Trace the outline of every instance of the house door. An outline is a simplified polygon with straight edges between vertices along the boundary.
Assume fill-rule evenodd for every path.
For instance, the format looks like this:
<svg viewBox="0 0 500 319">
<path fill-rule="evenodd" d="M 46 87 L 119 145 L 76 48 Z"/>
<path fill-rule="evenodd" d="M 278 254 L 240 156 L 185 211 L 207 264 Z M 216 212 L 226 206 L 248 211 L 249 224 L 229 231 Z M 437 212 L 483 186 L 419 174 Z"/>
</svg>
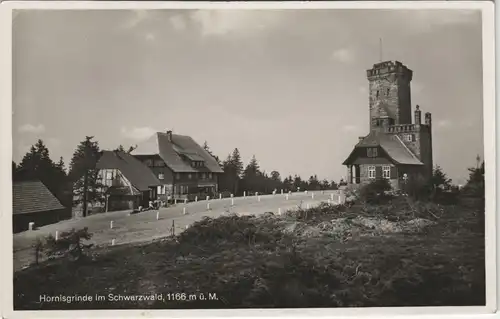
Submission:
<svg viewBox="0 0 500 319">
<path fill-rule="evenodd" d="M 361 178 L 360 179 L 361 172 L 360 165 L 354 165 L 355 182 L 355 184 L 360 184 Z"/>
</svg>

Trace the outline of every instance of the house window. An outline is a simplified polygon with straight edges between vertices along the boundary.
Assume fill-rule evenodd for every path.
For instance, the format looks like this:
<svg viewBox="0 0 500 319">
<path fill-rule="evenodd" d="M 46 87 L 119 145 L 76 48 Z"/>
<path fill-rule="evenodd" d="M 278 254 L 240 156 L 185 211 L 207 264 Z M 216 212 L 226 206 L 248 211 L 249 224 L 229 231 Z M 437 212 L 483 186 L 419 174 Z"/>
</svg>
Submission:
<svg viewBox="0 0 500 319">
<path fill-rule="evenodd" d="M 146 159 L 145 161 L 145 165 L 150 167 L 153 166 L 153 162 L 152 159 Z"/>
<path fill-rule="evenodd" d="M 188 174 L 188 179 L 192 179 L 192 174 Z"/>
<path fill-rule="evenodd" d="M 113 178 L 113 171 L 107 171 L 106 174 L 106 179 L 108 180 L 112 180 Z"/>
<path fill-rule="evenodd" d="M 178 173 L 176 173 L 176 179 L 179 180 L 180 178 L 180 174 Z"/>
<path fill-rule="evenodd" d="M 209 173 L 208 176 L 209 179 L 212 179 L 212 173 Z"/>
<path fill-rule="evenodd" d="M 413 141 L 413 135 L 411 134 L 406 134 L 404 137 L 405 141 L 408 141 L 409 142 Z"/>
<path fill-rule="evenodd" d="M 164 174 L 163 173 L 159 173 L 158 178 L 158 179 L 163 180 L 164 178 Z"/>
<path fill-rule="evenodd" d="M 370 157 L 377 157 L 377 148 L 367 148 L 367 156 Z"/>
<path fill-rule="evenodd" d="M 390 177 L 391 167 L 389 166 L 383 166 L 382 169 L 382 177 L 386 179 L 390 179 Z"/>
<path fill-rule="evenodd" d="M 375 179 L 375 166 L 369 166 L 368 169 L 368 178 L 373 179 Z"/>
<path fill-rule="evenodd" d="M 205 179 L 206 179 L 206 174 L 204 173 L 202 173 L 202 177 L 200 178 Z"/>
</svg>

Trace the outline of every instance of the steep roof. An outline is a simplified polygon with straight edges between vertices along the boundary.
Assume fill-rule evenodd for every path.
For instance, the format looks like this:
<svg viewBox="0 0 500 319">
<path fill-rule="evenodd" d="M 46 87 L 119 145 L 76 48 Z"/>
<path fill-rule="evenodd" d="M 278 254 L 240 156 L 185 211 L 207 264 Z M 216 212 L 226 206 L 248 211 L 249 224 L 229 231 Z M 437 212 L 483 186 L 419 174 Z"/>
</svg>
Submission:
<svg viewBox="0 0 500 319">
<path fill-rule="evenodd" d="M 149 190 L 149 187 L 158 186 L 162 184 L 156 177 L 152 171 L 140 161 L 128 153 L 115 151 L 102 151 L 102 154 L 96 166 L 99 169 L 118 169 L 130 182 L 134 187 L 141 191 L 145 191 Z"/>
<path fill-rule="evenodd" d="M 215 159 L 201 146 L 197 143 L 189 136 L 180 135 L 176 134 L 172 134 L 172 141 L 169 141 L 167 133 L 158 132 L 147 140 L 138 145 L 137 149 L 132 153 L 135 155 L 140 155 L 159 154 L 159 155 L 170 169 L 175 172 L 201 172 L 224 173 Z M 189 160 L 196 161 L 204 161 L 205 165 L 204 167 L 192 167 Z"/>
<path fill-rule="evenodd" d="M 396 164 L 409 165 L 424 165 L 411 151 L 397 135 L 383 133 L 381 132 L 373 131 L 360 141 L 358 143 L 347 159 L 344 161 L 343 165 L 347 165 L 352 159 L 355 153 L 356 149 L 360 148 L 380 146 L 387 154 Z"/>
<path fill-rule="evenodd" d="M 33 180 L 31 181 L 25 181 L 13 182 L 13 214 L 20 214 L 37 213 L 54 210 L 65 209 L 65 208 L 60 202 L 40 180 Z"/>
</svg>

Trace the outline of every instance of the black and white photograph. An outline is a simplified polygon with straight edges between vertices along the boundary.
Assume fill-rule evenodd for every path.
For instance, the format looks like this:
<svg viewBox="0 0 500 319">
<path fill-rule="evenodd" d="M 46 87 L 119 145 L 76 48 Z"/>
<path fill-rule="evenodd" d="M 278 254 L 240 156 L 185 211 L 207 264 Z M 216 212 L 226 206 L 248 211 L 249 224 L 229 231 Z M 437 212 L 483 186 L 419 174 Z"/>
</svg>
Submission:
<svg viewBox="0 0 500 319">
<path fill-rule="evenodd" d="M 364 5 L 360 2 L 292 5 L 279 4 L 155 5 L 109 3 L 65 4 L 12 6 L 11 39 L 9 85 L 8 117 L 3 120 L 12 140 L 3 163 L 12 166 L 2 203 L 5 244 L 13 256 L 8 288 L 12 283 L 12 309 L 20 317 L 25 310 L 162 310 L 207 309 L 230 310 L 319 308 L 332 309 L 454 307 L 495 310 L 495 164 L 493 4 L 479 1 L 474 3 Z"/>
</svg>

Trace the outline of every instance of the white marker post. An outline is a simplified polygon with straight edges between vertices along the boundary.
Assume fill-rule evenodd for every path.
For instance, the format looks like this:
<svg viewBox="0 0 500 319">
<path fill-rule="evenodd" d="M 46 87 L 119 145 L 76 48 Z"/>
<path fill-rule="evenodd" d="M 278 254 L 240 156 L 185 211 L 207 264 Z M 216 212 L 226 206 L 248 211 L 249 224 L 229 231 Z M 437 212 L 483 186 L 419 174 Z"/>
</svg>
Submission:
<svg viewBox="0 0 500 319">
<path fill-rule="evenodd" d="M 55 240 L 57 241 L 59 238 L 59 234 L 57 230 L 55 233 Z"/>
<path fill-rule="evenodd" d="M 304 194 L 308 194 L 308 191 L 307 190 L 303 191 L 306 193 Z"/>
<path fill-rule="evenodd" d="M 177 198 L 174 199 L 174 204 L 177 205 Z"/>
<path fill-rule="evenodd" d="M 329 198 L 327 202 L 328 202 L 328 206 L 329 205 L 331 204 L 331 200 Z"/>
<path fill-rule="evenodd" d="M 289 200 L 289 194 L 286 194 L 286 200 Z"/>
<path fill-rule="evenodd" d="M 219 194 L 219 199 L 222 199 L 222 194 L 223 193 Z"/>
<path fill-rule="evenodd" d="M 210 197 L 208 196 L 206 196 L 206 201 L 208 201 Z"/>
<path fill-rule="evenodd" d="M 234 206 L 234 198 L 231 198 L 231 206 Z"/>
<path fill-rule="evenodd" d="M 111 244 L 113 247 L 115 244 L 115 239 L 112 239 Z"/>
<path fill-rule="evenodd" d="M 309 209 L 310 207 L 311 206 L 307 203 L 306 205 L 306 209 Z"/>
<path fill-rule="evenodd" d="M 29 229 L 30 231 L 34 230 L 35 226 L 35 223 L 33 222 L 29 222 Z"/>
<path fill-rule="evenodd" d="M 187 198 L 184 199 L 184 204 L 187 204 Z"/>
<path fill-rule="evenodd" d="M 330 197 L 333 202 L 333 200 L 334 194 L 332 193 Z"/>
<path fill-rule="evenodd" d="M 210 203 L 207 203 L 207 210 L 210 210 Z"/>
<path fill-rule="evenodd" d="M 278 208 L 278 215 L 281 216 L 281 208 Z"/>
<path fill-rule="evenodd" d="M 113 229 L 113 221 L 110 221 L 110 229 Z"/>
<path fill-rule="evenodd" d="M 185 227 L 186 231 L 189 227 L 189 225 L 186 225 Z"/>
<path fill-rule="evenodd" d="M 183 207 L 183 214 L 186 215 L 186 207 Z"/>
<path fill-rule="evenodd" d="M 157 211 L 156 218 L 156 220 L 159 220 L 159 211 Z"/>
<path fill-rule="evenodd" d="M 245 199 L 246 195 L 246 191 L 243 192 L 243 196 Z"/>
<path fill-rule="evenodd" d="M 282 196 L 284 192 L 282 188 L 281 191 Z"/>
<path fill-rule="evenodd" d="M 199 201 L 198 200 L 198 196 L 195 196 L 195 202 Z"/>
<path fill-rule="evenodd" d="M 261 200 L 261 197 L 259 195 L 258 197 L 258 202 L 262 201 Z"/>
<path fill-rule="evenodd" d="M 311 193 L 311 198 L 314 199 L 314 193 Z"/>
</svg>

